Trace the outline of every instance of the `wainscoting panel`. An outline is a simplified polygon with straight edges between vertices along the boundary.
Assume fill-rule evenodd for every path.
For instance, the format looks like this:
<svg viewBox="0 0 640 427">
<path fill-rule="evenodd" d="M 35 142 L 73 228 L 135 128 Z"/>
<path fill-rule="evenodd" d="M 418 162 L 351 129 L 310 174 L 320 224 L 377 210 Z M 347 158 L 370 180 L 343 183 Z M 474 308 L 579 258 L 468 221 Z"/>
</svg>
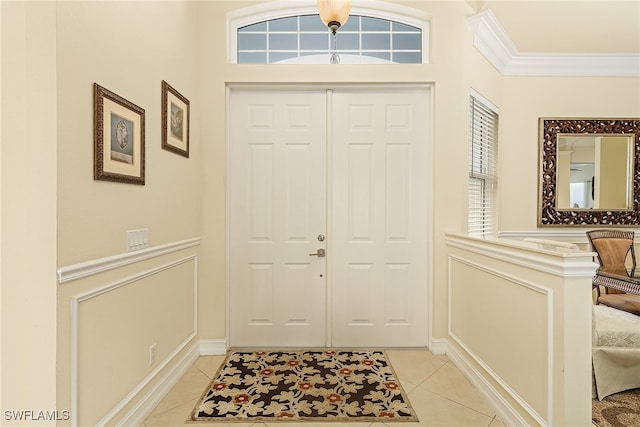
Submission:
<svg viewBox="0 0 640 427">
<path fill-rule="evenodd" d="M 73 297 L 71 304 L 72 340 L 71 420 L 74 425 L 106 425 L 136 397 L 197 335 L 197 254 L 174 260 Z"/>
<path fill-rule="evenodd" d="M 488 400 L 494 403 L 497 413 L 506 425 L 536 425 L 547 426 L 590 425 L 591 410 L 591 281 L 596 268 L 592 253 L 568 248 L 547 249 L 525 242 L 508 239 L 483 239 L 450 233 L 446 235 L 448 270 L 448 338 L 447 353 L 451 359 Z"/>
<path fill-rule="evenodd" d="M 484 267 L 476 263 L 454 256 L 449 256 L 449 335 L 504 388 L 542 425 L 548 425 L 553 393 L 551 382 L 552 378 L 553 290 L 525 281 L 503 271 Z M 503 346 L 505 341 L 518 343 L 505 352 Z M 478 328 L 491 333 L 479 335 Z"/>
</svg>

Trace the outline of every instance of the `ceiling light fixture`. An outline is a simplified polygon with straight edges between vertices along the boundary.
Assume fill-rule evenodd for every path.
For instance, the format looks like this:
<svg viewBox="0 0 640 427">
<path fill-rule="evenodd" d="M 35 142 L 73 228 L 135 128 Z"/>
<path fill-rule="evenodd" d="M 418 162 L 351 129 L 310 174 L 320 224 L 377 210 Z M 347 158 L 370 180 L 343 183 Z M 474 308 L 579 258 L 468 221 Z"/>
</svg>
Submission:
<svg viewBox="0 0 640 427">
<path fill-rule="evenodd" d="M 338 64 L 340 60 L 337 50 L 337 38 L 336 34 L 337 30 L 343 26 L 348 19 L 351 6 L 351 0 L 317 0 L 319 14 L 322 21 L 329 29 L 333 35 L 334 43 L 333 50 L 331 54 L 330 61 L 333 64 Z"/>
</svg>

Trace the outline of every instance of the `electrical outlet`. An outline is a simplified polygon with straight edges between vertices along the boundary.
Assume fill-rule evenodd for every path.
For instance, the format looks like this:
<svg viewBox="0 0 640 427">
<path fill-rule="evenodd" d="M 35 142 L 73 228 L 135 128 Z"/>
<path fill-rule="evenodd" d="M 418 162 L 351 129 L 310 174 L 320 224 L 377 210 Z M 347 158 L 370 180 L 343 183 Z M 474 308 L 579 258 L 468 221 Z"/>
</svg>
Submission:
<svg viewBox="0 0 640 427">
<path fill-rule="evenodd" d="M 157 343 L 153 343 L 149 348 L 149 366 L 151 366 L 156 363 L 157 357 Z"/>
</svg>

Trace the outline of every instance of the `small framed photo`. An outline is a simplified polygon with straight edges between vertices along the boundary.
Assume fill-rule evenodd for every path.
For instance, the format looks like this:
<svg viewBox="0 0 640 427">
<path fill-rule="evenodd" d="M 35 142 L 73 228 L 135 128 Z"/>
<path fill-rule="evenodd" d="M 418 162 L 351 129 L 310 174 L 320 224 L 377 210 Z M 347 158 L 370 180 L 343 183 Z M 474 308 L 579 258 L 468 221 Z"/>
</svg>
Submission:
<svg viewBox="0 0 640 427">
<path fill-rule="evenodd" d="M 94 180 L 100 180 L 142 185 L 145 185 L 145 110 L 94 82 Z"/>
<path fill-rule="evenodd" d="M 190 104 L 188 100 L 164 80 L 162 82 L 162 148 L 188 158 L 189 156 L 189 138 L 190 116 Z"/>
</svg>

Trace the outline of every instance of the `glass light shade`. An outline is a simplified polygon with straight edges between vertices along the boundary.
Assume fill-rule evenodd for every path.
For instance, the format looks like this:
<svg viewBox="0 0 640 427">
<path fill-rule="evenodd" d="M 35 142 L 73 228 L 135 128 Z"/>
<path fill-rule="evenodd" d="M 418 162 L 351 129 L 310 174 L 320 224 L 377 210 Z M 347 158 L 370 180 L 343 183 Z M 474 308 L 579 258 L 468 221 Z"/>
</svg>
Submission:
<svg viewBox="0 0 640 427">
<path fill-rule="evenodd" d="M 351 7 L 351 0 L 318 0 L 317 3 L 320 17 L 323 23 L 328 26 L 332 22 L 338 22 L 341 26 L 345 24 L 348 18 Z"/>
</svg>

